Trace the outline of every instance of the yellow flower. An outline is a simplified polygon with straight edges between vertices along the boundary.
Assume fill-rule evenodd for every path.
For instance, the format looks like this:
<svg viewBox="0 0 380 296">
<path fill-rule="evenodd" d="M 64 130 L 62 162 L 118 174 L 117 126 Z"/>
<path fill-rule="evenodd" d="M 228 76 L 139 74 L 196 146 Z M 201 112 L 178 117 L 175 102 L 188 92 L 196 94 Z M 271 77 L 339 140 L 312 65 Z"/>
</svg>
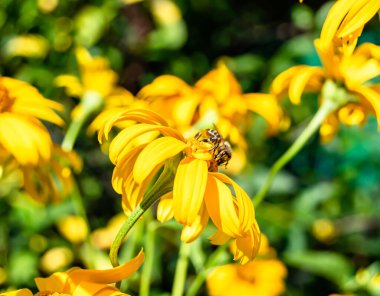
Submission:
<svg viewBox="0 0 380 296">
<path fill-rule="evenodd" d="M 57 145 L 53 145 L 53 148 L 51 158 L 37 166 L 33 165 L 23 165 L 19 167 L 23 175 L 23 185 L 25 190 L 35 201 L 42 202 L 46 202 L 50 200 L 54 202 L 59 202 L 72 191 L 74 182 L 73 177 L 73 170 L 78 173 L 82 168 L 82 161 L 78 155 L 73 151 L 63 151 L 61 147 Z"/>
<path fill-rule="evenodd" d="M 75 244 L 79 244 L 85 241 L 86 238 L 88 233 L 88 227 L 86 222 L 85 219 L 80 216 L 71 215 L 62 218 L 57 222 L 57 226 L 59 231 L 62 235 L 64 237 L 72 243 Z"/>
<path fill-rule="evenodd" d="M 117 74 L 113 70 L 109 68 L 108 61 L 104 58 L 99 56 L 95 57 L 91 56 L 89 52 L 84 47 L 78 47 L 76 50 L 76 58 L 79 66 L 80 74 L 80 78 L 72 75 L 61 75 L 56 78 L 55 82 L 58 87 L 65 87 L 67 94 L 71 96 L 81 98 L 83 102 L 73 109 L 72 117 L 75 119 L 81 117 L 85 111 L 86 104 L 98 105 L 102 106 L 106 109 L 113 109 L 122 106 L 128 106 L 133 102 L 134 98 L 130 92 L 116 85 L 118 78 Z M 103 114 L 101 118 L 98 118 L 92 129 L 98 129 L 101 122 L 103 122 L 103 116 L 107 117 L 108 114 Z M 84 101 L 88 98 L 88 103 Z"/>
<path fill-rule="evenodd" d="M 48 121 L 58 125 L 62 125 L 63 121 L 53 110 L 63 110 L 61 105 L 45 98 L 33 87 L 24 82 L 14 79 L 6 77 L 0 77 L 0 126 L 2 127 L 0 131 L 0 146 L 10 153 L 21 165 L 36 165 L 51 158 L 52 142 L 49 133 L 45 127 L 41 122 L 40 119 Z"/>
<path fill-rule="evenodd" d="M 266 236 L 262 234 L 262 242 L 259 249 L 258 256 L 255 260 L 244 265 L 235 264 L 231 264 L 215 267 L 207 277 L 207 285 L 210 296 L 239 295 L 244 296 L 257 295 L 274 296 L 281 295 L 285 290 L 285 285 L 284 281 L 287 274 L 287 270 L 284 264 L 275 258 L 275 250 L 270 247 Z M 234 245 L 232 249 L 234 253 Z"/>
<path fill-rule="evenodd" d="M 358 38 L 361 34 L 365 24 L 377 13 L 380 8 L 380 2 L 377 0 L 341 0 L 335 2 L 331 8 L 327 16 L 322 29 L 320 37 L 320 48 L 323 52 L 328 51 L 332 46 L 336 52 L 340 52 L 346 54 L 351 54 L 356 46 Z"/>
<path fill-rule="evenodd" d="M 148 105 L 155 111 L 167 118 L 170 125 L 185 134 L 191 134 L 194 128 L 198 129 L 210 126 L 214 123 L 224 138 L 228 139 L 239 154 L 243 156 L 246 149 L 246 144 L 243 132 L 247 125 L 251 111 L 260 115 L 265 119 L 269 126 L 269 133 L 273 134 L 280 128 L 283 118 L 283 113 L 274 95 L 268 94 L 253 93 L 243 94 L 239 83 L 225 64 L 220 63 L 217 68 L 209 72 L 196 83 L 194 87 L 189 86 L 183 81 L 175 76 L 165 75 L 158 77 L 150 84 L 146 86 L 137 94 L 137 98 L 147 101 Z M 236 172 L 244 165 L 236 165 Z M 246 159 L 242 158 L 241 162 L 244 163 Z"/>
<path fill-rule="evenodd" d="M 48 52 L 49 48 L 49 44 L 47 40 L 43 36 L 39 35 L 27 34 L 19 35 L 12 38 L 5 44 L 5 54 L 9 56 L 18 56 L 34 58 L 41 58 L 45 57 Z"/>
<path fill-rule="evenodd" d="M 364 43 L 355 50 L 352 55 L 337 55 L 332 52 L 328 53 L 324 53 L 320 51 L 321 39 L 316 39 L 315 45 L 321 57 L 324 67 L 314 67 L 303 65 L 293 67 L 283 72 L 274 79 L 271 89 L 272 93 L 280 97 L 287 90 L 292 103 L 299 105 L 303 91 L 310 91 L 321 92 L 323 88 L 329 85 L 328 81 L 333 81 L 335 85 L 344 85 L 341 94 L 349 102 L 328 117 L 322 125 L 320 131 L 323 141 L 328 141 L 335 135 L 339 127 L 338 123 L 339 121 L 347 125 L 364 124 L 368 113 L 375 113 L 378 121 L 380 124 L 380 95 L 375 88 L 367 85 L 370 80 L 380 75 L 380 47 L 369 43 Z M 321 96 L 322 102 L 325 98 Z"/>
<path fill-rule="evenodd" d="M 255 217 L 253 204 L 246 193 L 232 180 L 226 176 L 217 172 L 217 166 L 224 163 L 229 159 L 221 157 L 221 148 L 224 143 L 215 144 L 207 130 L 186 140 L 177 130 L 169 127 L 167 122 L 160 116 L 152 111 L 136 109 L 132 109 L 109 119 L 99 133 L 99 139 L 106 137 L 114 124 L 131 120 L 139 122 L 124 129 L 114 138 L 110 145 L 110 159 L 115 165 L 112 180 L 112 184 L 116 192 L 122 194 L 122 205 L 125 212 L 129 214 L 139 205 L 148 186 L 155 175 L 168 159 L 180 154 L 181 160 L 178 166 L 174 180 L 173 191 L 163 197 L 164 205 L 160 205 L 160 211 L 167 214 L 159 217 L 162 222 L 173 217 L 180 223 L 184 225 L 181 237 L 184 242 L 189 242 L 197 238 L 203 230 L 210 217 L 218 230 L 210 241 L 215 244 L 220 244 L 231 238 L 236 239 L 237 249 L 234 260 L 241 260 L 245 258 L 252 260 L 257 252 L 260 241 L 260 232 Z M 157 138 L 160 133 L 163 137 Z M 233 194 L 229 186 L 233 188 Z"/>
<path fill-rule="evenodd" d="M 122 293 L 116 288 L 107 284 L 119 281 L 128 277 L 138 269 L 144 260 L 144 255 L 142 250 L 134 259 L 118 267 L 108 270 L 87 270 L 74 267 L 65 272 L 57 272 L 47 278 L 36 278 L 35 280 L 39 292 L 34 296 L 56 296 L 60 295 L 65 296 L 75 296 L 100 295 L 104 296 L 119 295 L 128 295 L 123 293 Z M 23 289 L 16 291 L 3 293 L 4 296 L 33 296 L 33 293 L 27 289 Z"/>
</svg>

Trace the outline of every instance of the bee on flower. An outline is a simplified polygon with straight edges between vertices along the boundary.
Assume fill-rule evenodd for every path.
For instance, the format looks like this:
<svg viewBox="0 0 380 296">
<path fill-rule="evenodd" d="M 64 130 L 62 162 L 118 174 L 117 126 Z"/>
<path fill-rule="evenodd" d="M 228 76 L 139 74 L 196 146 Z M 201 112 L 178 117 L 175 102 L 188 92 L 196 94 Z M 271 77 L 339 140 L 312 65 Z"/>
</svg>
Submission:
<svg viewBox="0 0 380 296">
<path fill-rule="evenodd" d="M 212 129 L 201 131 L 188 138 L 184 138 L 180 132 L 169 126 L 168 122 L 159 115 L 151 111 L 142 109 L 130 109 L 119 115 L 109 119 L 98 133 L 100 142 L 105 136 L 106 140 L 111 129 L 115 124 L 126 121 L 136 121 L 137 123 L 124 128 L 112 141 L 110 145 L 110 159 L 115 165 L 112 180 L 112 184 L 116 192 L 122 195 L 122 205 L 126 215 L 131 215 L 141 202 L 153 178 L 169 159 L 180 158 L 179 164 L 173 170 L 175 174 L 172 179 L 168 181 L 168 189 L 162 192 L 160 196 L 162 201 L 158 206 L 157 216 L 162 223 L 174 217 L 176 221 L 183 225 L 181 240 L 185 242 L 191 242 L 201 234 L 210 218 L 218 230 L 211 239 L 212 244 L 223 244 L 233 237 L 237 246 L 235 254 L 235 260 L 254 259 L 260 243 L 260 231 L 255 218 L 254 208 L 250 199 L 243 189 L 235 182 L 224 174 L 217 172 L 218 164 L 226 165 L 229 159 L 230 152 L 225 141 L 220 136 L 217 131 Z"/>
</svg>

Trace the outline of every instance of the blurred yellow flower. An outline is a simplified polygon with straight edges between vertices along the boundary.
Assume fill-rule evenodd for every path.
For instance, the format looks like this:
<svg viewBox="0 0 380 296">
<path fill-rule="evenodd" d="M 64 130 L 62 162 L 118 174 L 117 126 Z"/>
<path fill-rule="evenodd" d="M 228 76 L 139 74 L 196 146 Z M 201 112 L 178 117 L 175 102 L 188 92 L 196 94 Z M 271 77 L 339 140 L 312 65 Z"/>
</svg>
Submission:
<svg viewBox="0 0 380 296">
<path fill-rule="evenodd" d="M 104 58 L 99 56 L 93 57 L 84 47 L 78 47 L 76 50 L 76 57 L 80 72 L 80 78 L 72 75 L 61 75 L 56 78 L 55 82 L 57 86 L 65 88 L 68 95 L 75 97 L 81 98 L 83 104 L 79 104 L 73 111 L 72 116 L 75 119 L 81 117 L 88 107 L 86 104 L 91 104 L 93 109 L 100 109 L 104 104 L 106 109 L 122 106 L 129 106 L 134 98 L 130 92 L 116 85 L 118 78 L 117 74 L 113 70 L 109 68 L 108 61 Z"/>
<path fill-rule="evenodd" d="M 206 130 L 192 137 L 185 139 L 180 132 L 168 126 L 167 122 L 159 115 L 151 111 L 140 109 L 131 109 L 109 119 L 99 133 L 99 140 L 106 137 L 114 124 L 126 121 L 137 120 L 138 124 L 132 125 L 122 130 L 113 140 L 110 145 L 110 159 L 115 165 L 112 182 L 115 191 L 122 194 L 122 206 L 128 216 L 140 203 L 144 194 L 156 173 L 168 159 L 180 155 L 182 159 L 179 164 L 175 175 L 172 196 L 165 195 L 163 199 L 166 204 L 158 206 L 168 215 L 158 217 L 162 221 L 172 218 L 172 214 L 177 221 L 184 225 L 181 237 L 184 242 L 189 242 L 197 238 L 203 230 L 210 218 L 218 229 L 217 233 L 210 239 L 213 244 L 222 244 L 231 238 L 236 239 L 237 249 L 234 260 L 241 260 L 245 258 L 252 260 L 256 254 L 260 243 L 260 232 L 255 217 L 253 204 L 246 193 L 232 180 L 226 176 L 217 172 L 218 165 L 225 165 L 229 159 L 226 155 L 227 151 L 222 150 L 223 143 L 216 144 L 215 131 Z M 160 133 L 163 137 L 157 138 Z M 141 136 L 146 137 L 142 141 Z"/>
<path fill-rule="evenodd" d="M 49 50 L 49 44 L 47 40 L 43 36 L 39 35 L 27 34 L 19 35 L 12 38 L 5 44 L 4 51 L 7 56 L 19 56 L 33 58 L 41 58 L 45 57 Z"/>
<path fill-rule="evenodd" d="M 339 121 L 347 125 L 364 124 L 368 113 L 375 113 L 378 121 L 380 125 L 380 95 L 373 86 L 369 86 L 368 83 L 372 79 L 380 75 L 380 47 L 369 43 L 364 43 L 355 50 L 352 55 L 337 55 L 332 52 L 328 54 L 319 52 L 320 39 L 316 39 L 315 45 L 321 57 L 324 67 L 315 67 L 303 65 L 293 67 L 283 72 L 274 79 L 271 89 L 272 93 L 279 96 L 288 91 L 289 97 L 292 103 L 299 105 L 303 91 L 312 91 L 321 92 L 322 88 L 327 86 L 331 88 L 333 84 L 328 82 L 333 81 L 335 85 L 343 85 L 341 96 L 348 102 L 328 117 L 322 125 L 320 131 L 323 141 L 328 141 L 335 135 L 339 127 Z M 321 102 L 327 98 L 321 97 Z"/>
<path fill-rule="evenodd" d="M 74 267 L 65 272 L 57 272 L 47 278 L 36 278 L 35 281 L 39 292 L 34 295 L 47 296 L 61 295 L 70 296 L 86 296 L 90 295 L 97 296 L 126 295 L 129 294 L 122 293 L 116 288 L 107 284 L 119 281 L 128 277 L 140 267 L 144 259 L 144 253 L 141 251 L 134 259 L 118 267 L 108 270 L 88 270 Z M 4 296 L 33 296 L 34 294 L 29 289 L 23 289 L 16 291 L 3 293 Z"/>
<path fill-rule="evenodd" d="M 19 167 L 23 175 L 23 186 L 26 192 L 37 202 L 46 202 L 50 200 L 54 202 L 60 202 L 63 198 L 67 197 L 72 190 L 74 182 L 73 177 L 73 171 L 78 172 L 82 169 L 82 159 L 73 151 L 63 151 L 61 147 L 57 145 L 53 145 L 53 148 L 51 158 L 37 166 L 33 165 L 23 165 Z"/>
<path fill-rule="evenodd" d="M 41 123 L 40 119 L 48 121 L 58 125 L 62 125 L 63 121 L 53 110 L 62 110 L 62 105 L 45 98 L 35 88 L 24 82 L 12 78 L 4 77 L 0 77 L 0 126 L 2 127 L 0 131 L 0 147 L 9 152 L 16 160 L 20 165 L 36 165 L 42 162 L 50 159 L 52 151 L 52 141 L 46 127 Z"/>
<path fill-rule="evenodd" d="M 111 246 L 119 230 L 125 222 L 126 220 L 126 216 L 122 213 L 120 213 L 109 220 L 106 227 L 99 228 L 93 231 L 91 235 L 91 241 L 94 246 L 100 249 L 109 249 Z"/>
<path fill-rule="evenodd" d="M 243 94 L 239 83 L 224 63 L 220 63 L 217 68 L 209 72 L 196 83 L 193 88 L 180 79 L 174 76 L 167 75 L 159 76 L 150 84 L 146 86 L 137 94 L 137 98 L 147 101 L 149 106 L 155 111 L 161 114 L 167 119 L 171 126 L 179 130 L 186 135 L 192 133 L 194 129 L 200 129 L 211 126 L 215 124 L 223 137 L 229 140 L 234 148 L 241 157 L 239 159 L 241 163 L 232 166 L 237 168 L 233 171 L 239 171 L 245 162 L 246 143 L 243 133 L 249 120 L 250 111 L 258 114 L 265 119 L 269 127 L 268 132 L 272 134 L 277 132 L 280 127 L 283 120 L 283 112 L 275 96 L 268 94 L 255 93 Z"/>
<path fill-rule="evenodd" d="M 282 262 L 275 258 L 275 251 L 269 247 L 268 239 L 262 234 L 262 244 L 260 247 L 258 258 L 244 265 L 234 264 L 229 264 L 215 267 L 207 277 L 207 287 L 210 296 L 223 296 L 234 295 L 249 296 L 253 295 L 274 296 L 281 295 L 285 290 L 285 283 L 284 281 L 287 274 L 287 270 L 285 266 Z"/>
<path fill-rule="evenodd" d="M 40 259 L 40 266 L 43 271 L 48 274 L 61 270 L 67 266 L 73 261 L 73 257 L 74 257 L 72 252 L 69 248 L 65 247 L 56 247 L 49 249 Z"/>
<path fill-rule="evenodd" d="M 86 221 L 81 216 L 77 216 L 72 215 L 68 216 L 67 216 L 60 219 L 57 224 L 59 232 L 68 240 L 72 243 L 75 244 L 79 244 L 85 241 L 86 238 L 88 233 L 88 227 Z"/>
</svg>

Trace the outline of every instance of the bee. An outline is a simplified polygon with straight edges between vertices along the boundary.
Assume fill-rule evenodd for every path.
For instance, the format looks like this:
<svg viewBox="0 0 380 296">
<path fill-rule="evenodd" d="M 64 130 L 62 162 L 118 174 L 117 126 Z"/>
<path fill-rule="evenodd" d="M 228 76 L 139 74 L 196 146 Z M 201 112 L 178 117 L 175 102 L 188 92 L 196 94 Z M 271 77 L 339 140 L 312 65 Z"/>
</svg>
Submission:
<svg viewBox="0 0 380 296">
<path fill-rule="evenodd" d="M 201 131 L 197 133 L 194 137 L 197 141 L 205 143 L 209 143 L 212 145 L 209 149 L 209 151 L 213 151 L 213 156 L 217 166 L 225 165 L 227 168 L 228 163 L 232 156 L 232 150 L 231 146 L 229 142 L 224 140 L 224 139 L 220 134 L 215 125 L 214 124 L 215 129 L 206 129 Z"/>
</svg>

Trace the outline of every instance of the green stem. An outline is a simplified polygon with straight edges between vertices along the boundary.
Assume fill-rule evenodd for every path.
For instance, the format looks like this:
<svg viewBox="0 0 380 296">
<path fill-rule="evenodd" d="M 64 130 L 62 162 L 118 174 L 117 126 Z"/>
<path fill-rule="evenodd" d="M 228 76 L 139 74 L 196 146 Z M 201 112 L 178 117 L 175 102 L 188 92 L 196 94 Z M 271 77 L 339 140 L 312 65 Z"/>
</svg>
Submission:
<svg viewBox="0 0 380 296">
<path fill-rule="evenodd" d="M 258 193 L 255 196 L 253 200 L 255 206 L 259 205 L 265 197 L 272 183 L 275 176 L 302 148 L 311 137 L 318 129 L 322 123 L 327 117 L 331 112 L 335 111 L 338 106 L 332 102 L 327 99 L 320 107 L 317 112 L 308 125 L 305 129 L 293 144 L 275 163 L 271 168 L 268 176 L 265 182 Z"/>
<path fill-rule="evenodd" d="M 202 271 L 198 272 L 194 280 L 188 290 L 186 294 L 186 296 L 196 296 L 199 290 L 202 286 L 211 268 L 212 268 L 219 262 L 221 257 L 224 253 L 229 245 L 230 244 L 226 244 L 219 246 L 218 249 L 213 252 L 207 261 L 204 268 L 203 267 Z"/>
<path fill-rule="evenodd" d="M 269 174 L 265 182 L 259 191 L 255 196 L 253 200 L 254 205 L 257 206 L 260 204 L 265 197 L 272 183 L 274 178 L 279 171 L 302 149 L 305 144 L 318 129 L 325 119 L 341 105 L 340 103 L 333 100 L 324 100 L 323 104 L 320 107 L 308 125 L 305 129 L 288 150 L 281 156 L 270 169 Z"/>
<path fill-rule="evenodd" d="M 91 115 L 101 108 L 103 101 L 102 97 L 98 93 L 94 92 L 86 92 L 83 96 L 79 105 L 80 112 L 81 112 L 79 116 L 72 121 L 66 133 L 61 146 L 62 146 L 63 150 L 67 151 L 71 151 L 73 148 L 80 131 L 85 123 L 89 117 Z"/>
<path fill-rule="evenodd" d="M 179 162 L 179 156 L 171 159 L 167 161 L 163 171 L 156 182 L 149 191 L 147 191 L 141 203 L 132 213 L 128 218 L 126 222 L 123 224 L 113 242 L 109 254 L 112 265 L 115 267 L 119 265 L 118 258 L 118 252 L 123 241 L 126 236 L 130 230 L 143 214 L 163 195 L 171 191 L 172 189 L 175 172 Z"/>
<path fill-rule="evenodd" d="M 139 296 L 149 296 L 150 291 L 151 279 L 154 266 L 155 248 L 155 238 L 156 224 L 151 221 L 150 220 L 147 226 L 147 230 L 145 240 L 145 259 L 141 276 L 140 289 Z"/>
<path fill-rule="evenodd" d="M 183 295 L 183 294 L 185 283 L 187 272 L 189 253 L 190 255 L 191 244 L 187 243 L 181 241 L 181 243 L 179 253 L 179 259 L 178 257 L 175 273 L 173 287 L 172 292 L 172 296 L 179 296 Z"/>
</svg>

